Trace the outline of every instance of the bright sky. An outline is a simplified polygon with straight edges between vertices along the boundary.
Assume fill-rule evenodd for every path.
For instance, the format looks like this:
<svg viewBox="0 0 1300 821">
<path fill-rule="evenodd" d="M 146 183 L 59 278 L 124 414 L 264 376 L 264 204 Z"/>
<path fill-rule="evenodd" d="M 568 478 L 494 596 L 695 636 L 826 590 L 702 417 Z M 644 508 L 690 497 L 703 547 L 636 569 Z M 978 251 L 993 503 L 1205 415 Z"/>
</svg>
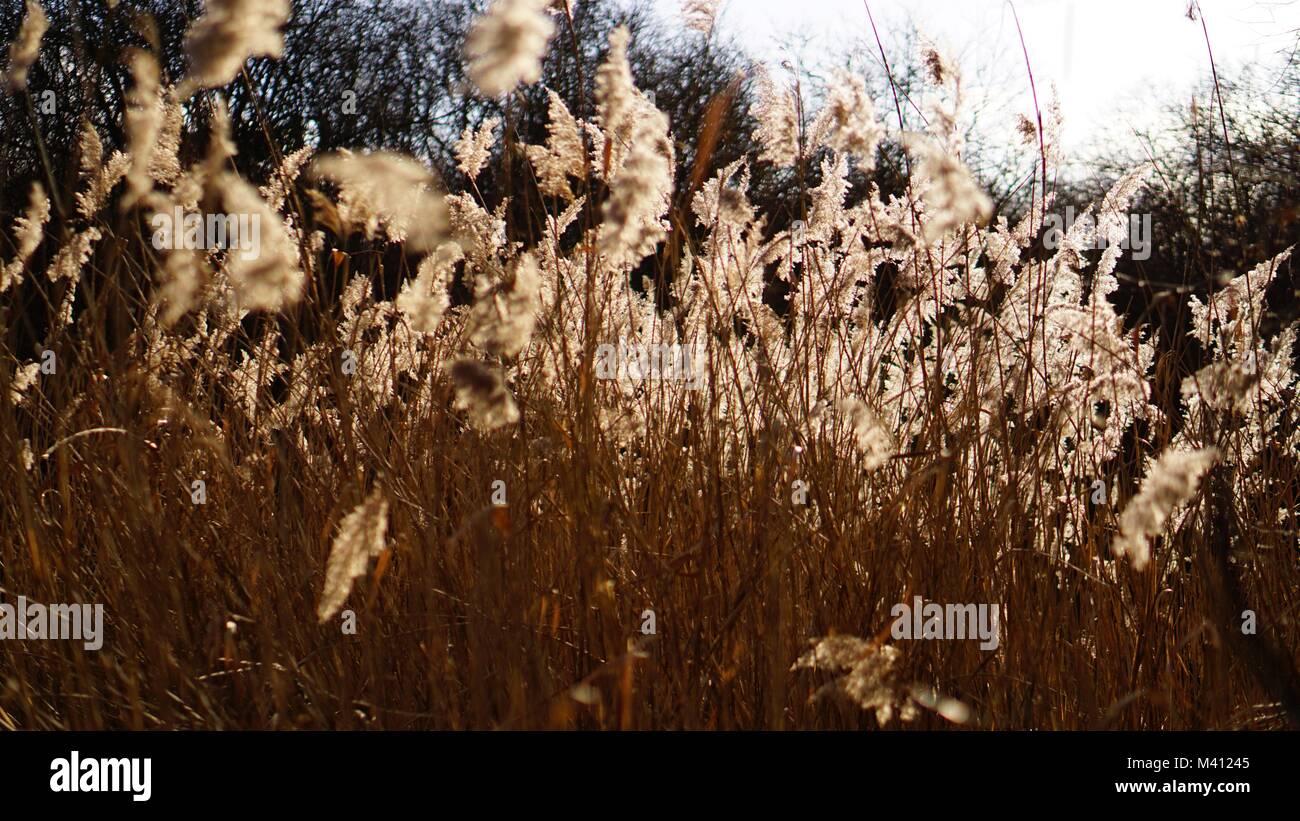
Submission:
<svg viewBox="0 0 1300 821">
<path fill-rule="evenodd" d="M 1042 102 L 1056 83 L 1066 120 L 1066 144 L 1076 149 L 1150 123 L 1156 106 L 1189 98 L 1190 87 L 1210 74 L 1202 25 L 1186 18 L 1188 0 L 1017 0 L 1016 4 Z M 885 44 L 890 42 L 889 32 L 905 30 L 909 19 L 964 64 L 992 63 L 995 75 L 1012 84 L 1018 111 L 1032 112 L 1023 54 L 1008 0 L 868 0 Z M 809 39 L 805 56 L 822 54 L 830 60 L 864 37 L 874 45 L 863 0 L 726 0 L 719 25 L 734 34 L 756 54 L 777 63 L 783 58 L 782 42 L 793 35 Z M 1256 64 L 1264 71 L 1275 70 L 1296 45 L 1300 23 L 1300 0 L 1201 0 L 1216 61 L 1221 67 Z M 681 0 L 656 0 L 667 14 L 676 12 Z"/>
</svg>

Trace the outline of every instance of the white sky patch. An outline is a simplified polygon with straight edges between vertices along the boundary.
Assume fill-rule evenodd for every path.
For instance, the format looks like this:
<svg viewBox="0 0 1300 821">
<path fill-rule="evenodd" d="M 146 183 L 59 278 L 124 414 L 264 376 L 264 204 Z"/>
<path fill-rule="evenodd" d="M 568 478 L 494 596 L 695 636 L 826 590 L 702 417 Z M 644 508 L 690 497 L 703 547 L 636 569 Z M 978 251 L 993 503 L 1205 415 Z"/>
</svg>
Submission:
<svg viewBox="0 0 1300 821">
<path fill-rule="evenodd" d="M 1072 152 L 1131 136 L 1131 129 L 1154 125 L 1164 106 L 1190 100 L 1192 89 L 1211 75 L 1202 25 L 1187 18 L 1187 0 L 1019 0 L 1016 4 L 1041 102 L 1045 107 L 1056 86 L 1066 120 L 1065 142 Z M 1028 114 L 1033 108 L 1022 49 L 1010 5 L 1004 0 L 871 0 L 871 10 L 886 45 L 912 21 L 965 65 L 989 64 L 994 81 L 1019 85 L 1010 89 L 1018 109 Z M 863 0 L 727 0 L 718 25 L 723 32 L 735 35 L 756 57 L 778 64 L 789 54 L 785 44 L 807 41 L 800 53 L 805 61 L 825 60 L 832 64 L 848 50 L 864 43 L 875 46 Z M 1296 47 L 1300 20 L 1300 3 L 1287 0 L 1201 0 L 1217 64 L 1230 76 L 1247 64 L 1271 77 Z M 680 0 L 655 0 L 666 15 L 676 14 Z"/>
</svg>

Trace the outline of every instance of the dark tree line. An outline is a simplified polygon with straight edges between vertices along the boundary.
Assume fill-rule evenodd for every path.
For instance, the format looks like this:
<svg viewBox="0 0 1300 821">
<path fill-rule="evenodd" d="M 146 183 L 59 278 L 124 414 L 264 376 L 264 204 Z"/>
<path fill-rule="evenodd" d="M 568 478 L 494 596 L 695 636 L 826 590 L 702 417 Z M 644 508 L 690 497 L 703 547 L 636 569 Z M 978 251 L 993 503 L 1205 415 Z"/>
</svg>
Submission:
<svg viewBox="0 0 1300 821">
<path fill-rule="evenodd" d="M 322 150 L 339 148 L 383 148 L 407 152 L 426 159 L 453 184 L 457 183 L 452 147 L 463 128 L 495 115 L 508 121 L 514 141 L 541 142 L 544 138 L 547 87 L 557 92 L 575 112 L 590 115 L 591 84 L 612 28 L 627 24 L 635 36 L 632 58 L 639 83 L 656 91 L 658 104 L 670 114 L 675 129 L 686 135 L 699 128 L 708 104 L 717 93 L 732 86 L 745 61 L 736 48 L 668 31 L 654 23 L 645 9 L 598 0 L 576 4 L 571 34 L 563 25 L 549 53 L 542 82 L 505 100 L 485 100 L 475 94 L 464 72 L 463 45 L 472 22 L 486 8 L 487 0 L 295 0 L 282 60 L 250 60 L 243 78 L 190 104 L 184 143 L 190 158 L 202 150 L 205 103 L 218 92 L 229 104 L 240 168 L 254 178 L 264 176 L 274 158 L 270 145 L 287 152 L 309 144 Z M 82 122 L 94 123 L 109 150 L 124 147 L 123 112 L 131 80 L 127 59 L 130 48 L 148 48 L 160 58 L 165 82 L 176 82 L 185 74 L 184 33 L 201 12 L 199 0 L 125 0 L 112 10 L 101 0 L 45 0 L 51 24 L 26 95 L 0 96 L 0 215 L 9 218 L 24 205 L 30 181 L 46 179 L 39 149 L 47 151 L 59 191 L 75 186 L 77 142 Z M 748 147 L 742 92 L 727 109 L 721 158 L 737 156 Z M 13 39 L 23 15 L 23 0 L 0 0 L 0 41 Z M 690 165 L 693 141 L 682 142 L 684 165 Z"/>
<path fill-rule="evenodd" d="M 754 149 L 751 60 L 736 44 L 657 19 L 645 4 L 590 0 L 573 4 L 572 26 L 560 18 L 540 82 L 499 101 L 482 99 L 467 79 L 462 51 L 468 31 L 489 0 L 295 0 L 282 60 L 253 59 L 233 84 L 190 101 L 183 141 L 184 162 L 204 151 L 208 108 L 218 95 L 229 103 L 240 170 L 256 181 L 265 179 L 278 154 L 309 145 L 320 149 L 383 148 L 407 152 L 428 160 L 452 189 L 464 188 L 451 150 L 462 130 L 496 115 L 506 124 L 505 146 L 545 141 L 547 89 L 554 90 L 578 116 L 591 116 L 592 82 L 613 27 L 626 24 L 634 34 L 631 59 L 638 84 L 669 114 L 679 161 L 674 226 L 690 231 L 689 198 L 700 179 Z M 1157 300 L 1160 286 L 1203 287 L 1222 272 L 1267 258 L 1300 238 L 1297 194 L 1300 77 L 1293 67 L 1285 76 L 1228 82 L 1199 96 L 1199 107 L 1179 107 L 1167 132 L 1113 151 L 1113 167 L 1063 190 L 1061 203 L 1094 199 L 1122 168 L 1151 157 L 1160 169 L 1136 210 L 1152 214 L 1156 232 L 1152 259 L 1135 264 L 1140 282 L 1127 290 L 1140 309 Z M 167 83 L 185 76 L 184 34 L 203 9 L 200 0 L 124 0 L 111 9 L 103 0 L 44 0 L 51 24 L 25 94 L 0 96 L 0 252 L 11 253 L 10 225 L 26 205 L 31 181 L 40 181 L 69 201 L 77 187 L 78 139 L 83 123 L 93 123 L 108 150 L 124 147 L 123 110 L 132 81 L 126 57 L 136 47 L 157 54 Z M 883 118 L 895 119 L 891 101 L 898 98 L 907 129 L 917 127 L 910 102 L 920 98 L 923 71 L 906 40 L 891 50 L 889 78 L 871 44 L 844 58 L 866 73 Z M 509 195 L 511 231 L 526 237 L 541 197 L 519 152 L 500 150 L 477 183 L 489 206 Z M 751 198 L 777 231 L 799 216 L 801 191 L 820 182 L 817 156 L 797 172 L 755 164 Z M 967 159 L 1010 219 L 1024 207 L 1029 169 L 1007 165 L 975 124 Z M 885 196 L 903 190 L 908 160 L 898 144 L 886 142 L 871 178 L 854 171 L 854 191 L 859 197 L 873 181 Z M 23 16 L 23 0 L 0 0 L 0 41 L 12 40 Z M 1271 90 L 1268 105 L 1252 81 Z M 1218 97 L 1228 104 L 1221 120 Z"/>
</svg>

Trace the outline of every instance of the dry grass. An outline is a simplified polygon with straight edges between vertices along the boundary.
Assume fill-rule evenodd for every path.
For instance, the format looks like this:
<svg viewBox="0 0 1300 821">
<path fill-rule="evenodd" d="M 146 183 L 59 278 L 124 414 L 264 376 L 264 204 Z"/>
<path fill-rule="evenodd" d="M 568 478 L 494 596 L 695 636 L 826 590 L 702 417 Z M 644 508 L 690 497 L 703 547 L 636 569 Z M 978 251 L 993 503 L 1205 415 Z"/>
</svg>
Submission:
<svg viewBox="0 0 1300 821">
<path fill-rule="evenodd" d="M 366 224 L 345 191 L 327 199 L 299 179 L 282 206 L 306 280 L 303 301 L 279 311 L 233 315 L 224 306 L 236 288 L 223 253 L 206 255 L 195 302 L 168 328 L 155 290 L 170 254 L 151 249 L 145 211 L 107 207 L 63 230 L 103 232 L 77 276 L 50 283 L 36 270 L 0 306 L 6 331 L 0 380 L 0 564 L 4 599 L 103 602 L 108 634 L 99 653 L 72 642 L 0 641 L 0 726 L 11 728 L 513 728 L 688 729 L 933 727 L 1092 729 L 1274 728 L 1295 720 L 1297 460 L 1287 411 L 1295 385 L 1289 350 L 1257 337 L 1259 303 L 1214 304 L 1216 334 L 1242 320 L 1207 361 L 1233 366 L 1256 354 L 1225 411 L 1176 405 L 1185 337 L 1162 341 L 1141 322 L 1125 331 L 1101 290 L 1098 260 L 1027 253 L 1034 215 L 1017 231 L 977 226 L 982 208 L 942 127 L 914 149 L 932 179 L 917 178 L 906 199 L 846 208 L 824 192 L 808 191 L 806 245 L 744 217 L 743 169 L 723 172 L 695 215 L 707 237 L 666 265 L 684 288 L 665 312 L 625 285 L 646 227 L 664 216 L 653 186 L 673 160 L 645 109 L 629 122 L 599 122 L 611 143 L 589 147 L 615 204 L 580 214 L 576 241 L 541 231 L 528 245 L 542 277 L 526 294 L 520 251 L 464 228 L 491 222 L 475 205 L 451 205 L 451 229 L 467 250 L 459 271 L 480 283 L 478 306 L 452 307 L 432 335 L 415 334 L 382 283 L 416 276 L 382 252 L 402 214 L 381 213 L 371 242 L 343 244 Z M 1158 453 L 1199 444 L 1225 454 L 1154 539 L 1145 570 L 1111 555 L 1121 513 Z M 317 623 L 330 547 L 343 519 L 369 498 L 387 504 L 382 550 L 346 598 L 356 635 L 336 615 Z M 917 594 L 935 602 L 1000 603 L 1004 633 L 996 652 L 969 641 L 891 641 L 891 607 Z M 597 378 L 596 351 L 618 340 L 706 342 L 704 387 Z M 850 700 L 810 698 L 834 675 L 793 667 L 813 639 L 852 634 L 875 686 L 898 706 L 889 719 Z M 507 425 L 465 411 L 446 365 L 466 355 L 500 375 L 519 418 Z M 18 347 L 34 317 L 58 370 L 10 399 L 11 376 L 34 356 Z M 790 310 L 780 315 L 754 297 L 763 258 L 795 283 Z M 872 309 L 881 265 L 910 286 Z M 1096 423 L 1096 404 L 1129 373 L 1137 384 Z M 646 105 L 609 70 L 601 76 L 631 109 Z M 1260 634 L 1241 636 L 1239 611 L 1256 610 Z M 60 301 L 75 288 L 75 321 L 59 322 Z M 1091 504 L 1094 477 L 1107 477 L 1108 504 Z M 578 193 L 594 193 L 596 181 L 567 174 Z M 816 145 L 784 146 L 806 164 Z M 352 529 L 375 531 L 375 506 Z M 326 282 L 353 283 L 341 303 Z M 155 198 L 181 196 L 155 177 Z M 193 502 L 193 481 L 206 482 L 206 503 Z M 215 190 L 219 174 L 190 178 Z"/>
</svg>

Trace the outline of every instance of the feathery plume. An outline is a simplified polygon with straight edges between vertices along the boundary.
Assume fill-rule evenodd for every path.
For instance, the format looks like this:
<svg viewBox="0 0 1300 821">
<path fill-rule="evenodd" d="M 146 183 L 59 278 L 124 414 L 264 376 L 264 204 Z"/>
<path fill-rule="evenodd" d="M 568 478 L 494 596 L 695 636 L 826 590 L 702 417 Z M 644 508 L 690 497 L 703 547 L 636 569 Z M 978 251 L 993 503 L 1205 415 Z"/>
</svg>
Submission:
<svg viewBox="0 0 1300 821">
<path fill-rule="evenodd" d="M 125 126 L 131 163 L 127 176 L 127 191 L 121 202 L 122 209 L 127 211 L 153 190 L 153 179 L 150 173 L 153 161 L 153 154 L 164 123 L 158 61 L 148 52 L 136 49 L 131 53 L 130 60 L 134 84 L 127 96 L 127 109 L 125 113 Z"/>
<path fill-rule="evenodd" d="M 635 88 L 627 55 L 631 35 L 625 26 L 610 33 L 608 56 L 598 71 L 595 83 L 599 118 L 604 129 L 607 148 L 611 139 L 616 145 L 624 143 L 629 147 L 620 151 L 621 159 L 612 166 L 611 194 L 603 209 L 603 223 L 600 230 L 600 247 L 614 265 L 635 264 L 654 250 L 655 245 L 667 230 L 660 219 L 670 205 L 673 182 L 674 149 L 669 132 L 668 118 Z"/>
<path fill-rule="evenodd" d="M 609 36 L 609 50 L 595 77 L 595 93 L 599 121 L 606 132 L 612 135 L 624 133 L 631 124 L 632 116 L 636 109 L 638 95 L 631 73 L 627 52 L 630 40 L 630 32 L 624 25 L 612 30 Z"/>
<path fill-rule="evenodd" d="M 19 250 L 14 259 L 0 270 L 0 294 L 21 282 L 23 271 L 27 263 L 44 238 L 44 227 L 50 217 L 50 203 L 39 183 L 33 183 L 29 206 L 24 216 L 17 218 L 14 223 L 13 232 Z"/>
<path fill-rule="evenodd" d="M 26 13 L 16 38 L 9 46 L 9 65 L 3 82 L 12 94 L 26 89 L 29 70 L 38 57 L 43 37 L 48 28 L 48 19 L 40 3 L 35 0 L 27 0 Z"/>
<path fill-rule="evenodd" d="M 532 335 L 541 305 L 540 294 L 540 273 L 534 256 L 528 252 L 521 255 L 516 264 L 512 281 L 507 285 L 500 286 L 480 295 L 470 319 L 471 341 L 495 355 L 515 356 L 526 347 Z"/>
<path fill-rule="evenodd" d="M 467 39 L 466 52 L 469 62 L 469 77 L 487 97 L 496 97 L 514 90 L 520 83 L 533 84 L 541 78 L 541 63 L 547 44 L 554 32 L 554 25 L 545 12 L 549 0 L 495 0 L 485 15 L 476 22 Z"/>
<path fill-rule="evenodd" d="M 858 76 L 841 70 L 832 86 L 823 116 L 829 133 L 828 144 L 836 150 L 853 156 L 862 170 L 869 171 L 875 168 L 877 148 L 885 135 L 883 126 L 876 122 L 873 102 L 867 92 L 865 82 Z"/>
<path fill-rule="evenodd" d="M 865 467 L 869 472 L 885 465 L 896 451 L 896 445 L 893 437 L 878 416 L 865 402 L 855 397 L 847 397 L 837 402 L 837 410 L 847 423 L 852 433 L 855 446 L 864 457 Z"/>
<path fill-rule="evenodd" d="M 467 412 L 472 425 L 480 431 L 487 432 L 518 422 L 519 416 L 518 409 L 499 372 L 474 359 L 462 358 L 452 362 L 449 368 L 455 391 L 454 408 Z"/>
<path fill-rule="evenodd" d="M 149 174 L 156 185 L 170 186 L 175 184 L 182 172 L 179 154 L 184 120 L 184 113 L 181 103 L 169 89 L 164 89 L 160 94 L 159 105 L 161 109 L 157 142 L 150 159 Z"/>
<path fill-rule="evenodd" d="M 95 174 L 103 162 L 103 145 L 95 127 L 90 121 L 84 120 L 81 135 L 78 141 L 78 150 L 80 177 L 82 183 L 88 182 Z"/>
<path fill-rule="evenodd" d="M 69 286 L 64 289 L 64 293 L 51 325 L 51 334 L 58 334 L 72 323 L 72 315 L 74 302 L 77 294 L 77 284 L 80 279 L 80 265 L 78 265 L 74 276 L 70 278 Z"/>
<path fill-rule="evenodd" d="M 213 108 L 209 123 L 210 137 L 201 173 L 205 175 L 217 175 L 227 170 L 228 161 L 237 154 L 237 148 L 233 141 L 231 134 L 232 129 L 227 106 L 224 100 L 218 99 Z"/>
<path fill-rule="evenodd" d="M 93 125 L 86 121 L 79 141 L 80 177 L 86 189 L 77 193 L 76 198 L 79 215 L 86 219 L 91 219 L 104 207 L 112 190 L 128 171 L 131 165 L 131 157 L 124 152 L 116 151 L 104 163 L 102 143 Z"/>
<path fill-rule="evenodd" d="M 364 223 L 371 217 L 385 222 L 392 240 L 405 241 L 413 251 L 430 251 L 445 239 L 448 226 L 447 207 L 442 197 L 436 193 L 434 177 L 424 166 L 412 158 L 388 152 L 375 152 L 361 155 L 342 152 L 318 159 L 313 165 L 315 176 L 331 180 L 339 187 L 341 204 L 345 206 L 351 220 Z"/>
<path fill-rule="evenodd" d="M 1135 569 L 1142 570 L 1147 566 L 1150 556 L 1149 538 L 1160 535 L 1169 516 L 1177 507 L 1191 499 L 1195 494 L 1201 478 L 1219 458 L 1219 452 L 1213 447 L 1192 451 L 1167 451 L 1151 467 L 1137 495 L 1129 501 L 1119 520 L 1120 532 L 1113 545 L 1113 551 L 1116 556 L 1129 555 Z"/>
<path fill-rule="evenodd" d="M 464 258 L 462 250 L 457 243 L 445 243 L 435 253 L 425 257 L 418 269 L 416 278 L 404 285 L 396 300 L 396 306 L 406 317 L 412 329 L 418 333 L 431 334 L 435 332 L 450 304 L 447 281 L 457 262 Z"/>
<path fill-rule="evenodd" d="M 525 146 L 525 153 L 535 170 L 541 191 L 547 195 L 572 200 L 574 196 L 568 184 L 568 177 L 582 178 L 586 165 L 586 150 L 578 123 L 558 94 L 548 88 L 549 102 L 549 121 L 547 127 L 547 141 L 545 146 Z"/>
<path fill-rule="evenodd" d="M 32 362 L 17 368 L 10 384 L 10 400 L 15 407 L 25 402 L 27 392 L 35 385 L 40 373 L 41 362 Z"/>
<path fill-rule="evenodd" d="M 896 646 L 879 644 L 852 636 L 832 635 L 816 641 L 812 649 L 800 657 L 790 669 L 811 669 L 843 674 L 814 693 L 813 700 L 831 696 L 846 698 L 865 710 L 873 710 L 878 723 L 882 725 L 891 721 L 897 708 L 903 721 L 911 721 L 917 716 L 917 710 L 905 688 L 899 685 L 897 667 L 902 655 Z"/>
<path fill-rule="evenodd" d="M 325 583 L 317 614 L 320 623 L 324 623 L 338 612 L 346 601 L 357 578 L 364 574 L 370 559 L 379 556 L 385 548 L 385 539 L 388 523 L 388 501 L 377 487 L 367 499 L 351 511 L 341 522 L 327 562 Z"/>
<path fill-rule="evenodd" d="M 657 243 L 668 231 L 661 218 L 670 206 L 673 183 L 674 153 L 666 115 L 651 106 L 637 118 L 630 150 L 627 159 L 610 184 L 611 192 L 604 206 L 600 240 L 601 250 L 616 264 L 636 264 L 653 251 Z"/>
<path fill-rule="evenodd" d="M 198 297 L 206 276 L 201 252 L 186 247 L 167 252 L 160 277 L 162 283 L 155 297 L 164 307 L 160 319 L 164 327 L 171 327 L 185 314 L 197 305 Z"/>
<path fill-rule="evenodd" d="M 478 177 L 490 157 L 491 148 L 495 141 L 494 131 L 500 124 L 500 118 L 492 117 L 483 123 L 476 133 L 469 125 L 464 130 L 461 137 L 454 146 L 454 152 L 457 159 L 458 169 L 472 181 Z"/>
<path fill-rule="evenodd" d="M 192 26 L 185 36 L 185 48 L 190 61 L 190 72 L 177 95 L 184 100 L 198 90 L 225 86 L 237 76 L 245 61 L 253 57 L 266 56 L 278 59 L 283 54 L 284 44 L 282 29 L 287 22 L 291 12 L 289 0 L 207 0 L 204 14 Z"/>
<path fill-rule="evenodd" d="M 1189 300 L 1193 332 L 1203 345 L 1223 353 L 1231 353 L 1243 348 L 1250 349 L 1257 343 L 1258 326 L 1263 315 L 1265 296 L 1275 277 L 1290 257 L 1295 248 L 1289 246 L 1272 259 L 1257 265 L 1245 275 L 1233 278 L 1225 287 L 1213 294 L 1204 303 L 1194 294 Z M 1214 325 L 1218 326 L 1216 335 Z"/>
<path fill-rule="evenodd" d="M 979 187 L 966 167 L 933 139 L 911 134 L 906 141 L 909 149 L 922 158 L 917 171 L 926 208 L 921 237 L 928 243 L 932 243 L 948 232 L 969 224 L 985 224 L 992 213 L 992 201 Z"/>
<path fill-rule="evenodd" d="M 268 183 L 259 190 L 271 209 L 278 212 L 281 208 L 299 176 L 302 167 L 312 156 L 314 149 L 310 147 L 304 147 L 290 154 L 284 156 L 276 172 Z"/>
<path fill-rule="evenodd" d="M 49 281 L 56 282 L 61 279 L 66 279 L 75 284 L 80 280 L 81 270 L 91 255 L 94 243 L 101 239 L 102 235 L 98 228 L 90 227 L 80 232 L 69 241 L 58 251 L 46 272 Z"/>
<path fill-rule="evenodd" d="M 237 174 L 222 171 L 213 181 L 213 189 L 220 198 L 227 214 L 248 215 L 249 224 L 257 226 L 256 242 L 250 252 L 232 249 L 227 255 L 226 266 L 228 276 L 237 296 L 240 307 L 249 310 L 278 311 L 297 303 L 301 299 L 305 276 L 298 264 L 298 251 L 280 216 L 272 210 L 254 187 Z"/>
<path fill-rule="evenodd" d="M 780 168 L 792 166 L 798 161 L 800 154 L 800 130 L 796 101 L 792 92 L 788 89 L 778 88 L 766 68 L 760 67 L 757 79 L 757 100 L 750 113 L 758 123 L 756 134 L 761 146 L 760 158 Z"/>
<path fill-rule="evenodd" d="M 723 0 L 681 0 L 681 12 L 687 28 L 708 35 L 712 32 Z"/>
<path fill-rule="evenodd" d="M 927 79 L 934 88 L 923 97 L 922 107 L 927 132 L 934 136 L 949 154 L 959 155 L 965 138 L 958 127 L 958 117 L 962 107 L 962 97 L 961 74 L 956 63 L 952 60 L 933 43 L 923 38 L 921 44 L 921 60 L 929 75 Z"/>
<path fill-rule="evenodd" d="M 928 79 L 933 85 L 941 86 L 955 80 L 959 75 L 956 67 L 952 60 L 935 44 L 925 40 L 921 45 L 921 59 L 929 75 Z"/>
</svg>

